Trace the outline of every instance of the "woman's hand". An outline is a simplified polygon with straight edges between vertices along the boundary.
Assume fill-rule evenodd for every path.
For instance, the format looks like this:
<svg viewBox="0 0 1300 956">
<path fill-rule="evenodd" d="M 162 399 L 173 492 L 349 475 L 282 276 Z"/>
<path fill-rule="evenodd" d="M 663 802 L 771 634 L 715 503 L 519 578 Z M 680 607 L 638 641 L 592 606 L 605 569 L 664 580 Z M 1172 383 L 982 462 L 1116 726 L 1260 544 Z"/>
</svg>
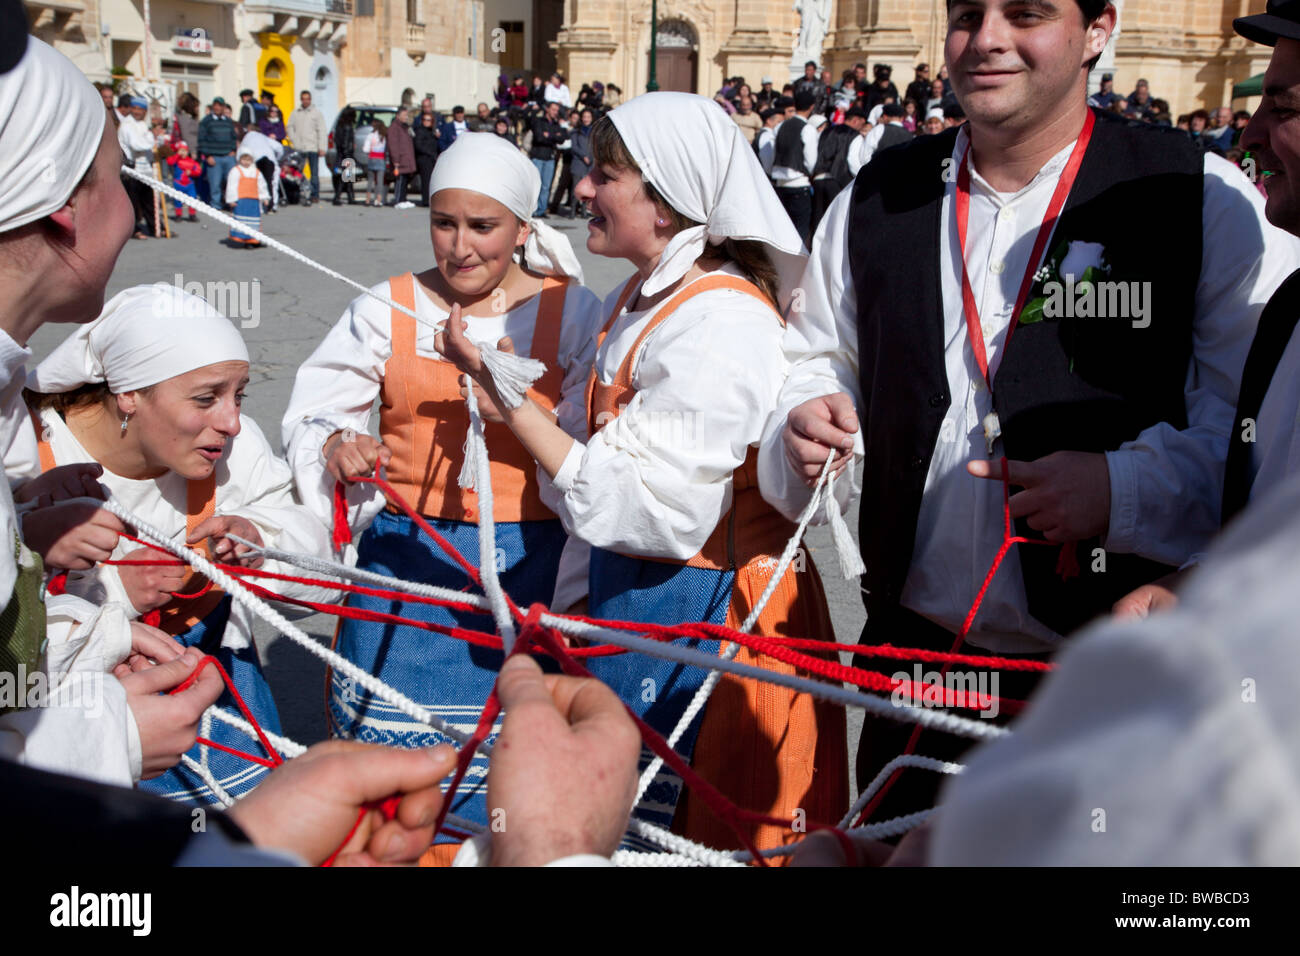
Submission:
<svg viewBox="0 0 1300 956">
<path fill-rule="evenodd" d="M 172 599 L 172 593 L 182 588 L 189 569 L 181 563 L 150 566 L 117 565 L 119 576 L 133 607 L 142 614 L 164 606 Z M 144 561 L 167 560 L 170 556 L 149 548 L 142 548 L 126 553 L 122 561 Z"/>
<path fill-rule="evenodd" d="M 109 511 L 90 502 L 68 501 L 34 509 L 23 516 L 23 538 L 28 547 L 40 554 L 46 566 L 67 570 L 86 570 L 111 557 L 121 534 L 126 531 L 125 525 Z"/>
<path fill-rule="evenodd" d="M 475 396 L 480 417 L 485 421 L 501 423 L 505 421 L 498 406 L 495 388 L 490 395 L 480 384 L 473 384 Z M 503 353 L 514 354 L 512 339 L 504 337 L 497 342 L 497 349 Z M 468 392 L 468 386 L 463 384 L 460 393 L 462 398 L 466 397 Z"/>
<path fill-rule="evenodd" d="M 322 449 L 327 471 L 335 480 L 347 483 L 349 478 L 356 476 L 370 476 L 374 471 L 377 463 L 386 468 L 391 460 L 391 451 L 371 436 L 357 433 L 351 429 L 346 429 L 329 436 Z"/>
<path fill-rule="evenodd" d="M 132 640 L 131 651 L 124 662 L 114 666 L 113 673 L 119 680 L 129 675 L 181 657 L 186 649 L 166 633 L 154 627 L 135 621 L 130 624 Z"/>
<path fill-rule="evenodd" d="M 466 337 L 465 332 L 468 328 L 468 324 L 461 316 L 461 310 L 459 304 L 453 304 L 443 330 L 435 335 L 434 344 L 435 350 L 447 360 L 455 365 L 459 371 L 470 376 L 482 384 L 481 379 L 486 373 L 479 348 Z"/>
<path fill-rule="evenodd" d="M 87 462 L 54 467 L 35 478 L 24 483 L 14 490 L 13 499 L 16 505 L 36 500 L 38 507 L 47 507 L 57 502 L 82 497 L 106 500 L 105 492 L 96 480 L 103 474 L 103 466 L 96 462 Z"/>
<path fill-rule="evenodd" d="M 248 546 L 235 542 L 226 536 L 232 534 L 258 545 L 263 545 L 263 540 L 255 525 L 245 518 L 231 515 L 212 516 L 199 525 L 187 538 L 187 544 L 192 547 L 207 538 L 211 538 L 210 552 L 214 560 L 225 563 L 233 563 L 245 567 L 256 568 L 264 564 L 261 554 L 254 554 Z"/>
<path fill-rule="evenodd" d="M 142 752 L 142 780 L 159 775 L 178 763 L 181 755 L 194 746 L 202 713 L 219 698 L 224 689 L 224 682 L 216 668 L 208 666 L 191 686 L 175 694 L 164 693 L 182 684 L 192 673 L 204 656 L 196 648 L 188 648 L 180 657 L 120 678 L 139 733 Z"/>
</svg>

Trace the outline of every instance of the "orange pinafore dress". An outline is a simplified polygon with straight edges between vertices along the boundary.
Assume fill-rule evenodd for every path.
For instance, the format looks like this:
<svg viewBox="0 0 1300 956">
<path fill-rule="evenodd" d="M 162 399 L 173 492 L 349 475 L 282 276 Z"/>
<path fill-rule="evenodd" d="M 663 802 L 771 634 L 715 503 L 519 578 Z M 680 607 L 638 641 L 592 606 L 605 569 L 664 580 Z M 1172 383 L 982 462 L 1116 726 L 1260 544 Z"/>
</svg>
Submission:
<svg viewBox="0 0 1300 956">
<path fill-rule="evenodd" d="M 811 821 L 836 823 L 848 808 L 846 721 L 843 708 L 767 683 L 724 675 L 700 717 L 676 747 L 698 772 L 742 808 L 792 820 L 797 809 Z M 761 498 L 757 477 L 757 450 L 751 447 L 744 463 L 732 474 L 732 504 L 697 555 L 684 562 L 593 549 L 589 580 L 591 617 L 665 624 L 704 620 L 737 629 L 761 596 L 795 527 Z M 666 737 L 707 675 L 703 670 L 631 654 L 590 659 L 586 665 Z M 752 631 L 759 635 L 835 640 L 817 569 L 804 559 L 790 564 Z M 594 366 L 587 387 L 591 434 L 618 415 L 634 395 L 635 362 L 645 339 L 691 297 L 715 289 L 732 289 L 770 302 L 754 284 L 737 277 L 718 273 L 694 281 L 664 303 L 647 324 L 608 385 L 601 382 Z M 665 767 L 647 793 L 635 815 L 715 848 L 739 848 L 735 834 Z M 750 832 L 760 849 L 781 845 L 791 837 L 787 829 L 760 824 Z M 797 669 L 741 649 L 736 661 L 792 674 Z M 602 342 L 639 283 L 628 282 L 600 336 Z M 718 642 L 680 642 L 714 653 L 721 652 Z M 625 846 L 645 848 L 631 837 Z"/>
<path fill-rule="evenodd" d="M 405 313 L 391 311 L 392 355 L 386 363 L 380 393 L 380 436 L 392 454 L 385 476 L 396 491 L 474 565 L 479 561 L 477 492 L 458 486 L 469 424 L 460 375 L 452 363 L 417 353 L 417 322 Z M 417 627 L 347 619 L 340 626 L 337 643 L 339 653 L 467 733 L 472 732 L 502 663 L 502 653 Z M 559 520 L 541 501 L 535 463 L 505 424 L 485 423 L 492 487 L 498 574 L 504 588 L 520 605 L 551 602 L 566 535 Z M 358 542 L 358 568 L 453 590 L 467 589 L 466 572 L 391 504 L 378 514 Z M 447 739 L 334 672 L 330 678 L 329 717 L 337 736 L 396 746 L 428 747 Z M 564 373 L 557 356 L 568 280 L 548 276 L 539 295 L 530 353 L 548 368 L 527 394 L 544 409 L 559 405 Z M 356 594 L 349 596 L 349 606 L 446 626 L 495 633 L 491 616 Z M 486 825 L 486 758 L 478 755 L 449 812 Z M 416 309 L 416 279 L 409 273 L 389 279 L 392 301 Z"/>
</svg>

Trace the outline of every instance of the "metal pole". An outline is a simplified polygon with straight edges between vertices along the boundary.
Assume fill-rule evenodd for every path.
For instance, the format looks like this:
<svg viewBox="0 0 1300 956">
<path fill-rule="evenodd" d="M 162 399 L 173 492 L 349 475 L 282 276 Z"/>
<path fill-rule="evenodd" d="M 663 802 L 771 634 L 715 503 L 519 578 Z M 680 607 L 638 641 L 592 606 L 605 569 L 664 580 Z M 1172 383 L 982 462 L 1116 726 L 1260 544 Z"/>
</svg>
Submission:
<svg viewBox="0 0 1300 956">
<path fill-rule="evenodd" d="M 143 73 L 145 82 L 150 82 L 154 79 L 153 70 L 151 40 L 151 14 L 149 0 L 143 0 L 143 7 L 142 11 L 144 24 L 144 33 L 143 48 L 144 68 Z"/>
<path fill-rule="evenodd" d="M 652 0 L 651 30 L 649 76 L 645 91 L 652 92 L 659 90 L 659 85 L 657 81 L 657 68 L 656 64 L 657 52 L 657 0 Z"/>
</svg>

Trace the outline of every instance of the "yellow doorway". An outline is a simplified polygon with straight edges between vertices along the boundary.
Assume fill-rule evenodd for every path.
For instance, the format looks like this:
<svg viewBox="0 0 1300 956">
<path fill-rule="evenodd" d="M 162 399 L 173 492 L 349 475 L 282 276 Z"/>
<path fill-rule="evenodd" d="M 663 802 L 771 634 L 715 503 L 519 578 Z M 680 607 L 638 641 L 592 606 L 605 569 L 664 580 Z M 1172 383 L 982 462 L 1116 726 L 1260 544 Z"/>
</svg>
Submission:
<svg viewBox="0 0 1300 956">
<path fill-rule="evenodd" d="M 293 62 L 286 39 L 275 33 L 262 33 L 257 36 L 262 49 L 258 64 L 259 97 L 262 89 L 270 92 L 286 123 L 296 105 Z"/>
</svg>

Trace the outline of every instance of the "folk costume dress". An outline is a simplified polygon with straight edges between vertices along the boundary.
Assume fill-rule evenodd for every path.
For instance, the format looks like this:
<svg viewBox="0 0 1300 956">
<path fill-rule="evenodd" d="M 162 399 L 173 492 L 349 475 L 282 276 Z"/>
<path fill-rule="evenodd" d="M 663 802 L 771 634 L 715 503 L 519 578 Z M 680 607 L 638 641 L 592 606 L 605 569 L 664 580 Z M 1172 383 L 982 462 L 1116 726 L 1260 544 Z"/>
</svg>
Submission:
<svg viewBox="0 0 1300 956">
<path fill-rule="evenodd" d="M 458 485 L 469 423 L 458 370 L 435 352 L 432 340 L 447 316 L 409 272 L 377 285 L 374 291 L 418 312 L 419 322 L 367 295 L 357 298 L 298 373 L 282 432 L 303 501 L 325 519 L 332 515 L 334 485 L 320 454 L 325 439 L 342 428 L 366 434 L 375 398 L 380 399 L 378 434 L 393 455 L 384 475 L 402 497 L 474 564 L 478 564 L 479 495 Z M 540 291 L 501 314 L 467 317 L 470 339 L 492 345 L 508 334 L 517 353 L 542 360 L 548 371 L 528 392 L 572 434 L 584 435 L 586 381 L 600 321 L 600 301 L 581 285 L 581 270 L 566 238 L 535 220 L 522 265 L 544 275 Z M 338 652 L 467 733 L 473 730 L 502 662 L 502 652 L 415 627 L 345 620 L 336 636 Z M 485 424 L 493 493 L 498 572 L 503 587 L 521 606 L 552 601 L 566 531 L 541 498 L 536 465 L 504 424 Z M 350 528 L 358 536 L 357 567 L 407 580 L 456 589 L 468 588 L 464 570 L 370 485 L 352 485 L 347 492 Z M 491 133 L 468 133 L 440 156 L 431 184 L 431 196 L 444 189 L 469 189 L 499 200 L 518 217 L 528 222 L 539 186 L 535 168 L 515 149 Z M 446 739 L 335 673 L 330 686 L 329 717 L 335 735 L 397 746 L 429 747 Z M 490 616 L 455 612 L 429 605 L 350 595 L 349 606 L 493 634 Z M 485 824 L 486 759 L 477 758 L 451 813 Z"/>
<path fill-rule="evenodd" d="M 589 612 L 593 617 L 665 624 L 708 622 L 738 627 L 762 593 L 795 526 L 760 499 L 755 448 L 785 380 L 781 313 L 733 263 L 691 282 L 649 310 L 627 311 L 627 304 L 666 288 L 684 276 L 709 242 L 732 236 L 763 240 L 781 276 L 798 275 L 803 259 L 801 243 L 738 128 L 706 98 L 676 93 L 654 93 L 634 99 L 609 115 L 649 181 L 683 214 L 703 224 L 675 235 L 646 283 L 635 276 L 612 295 L 587 393 L 590 440 L 574 446 L 550 487 L 569 533 L 590 545 Z M 836 822 L 848 807 L 844 710 L 770 684 L 727 676 L 677 748 L 694 768 L 740 806 L 788 819 L 800 807 L 810 820 Z M 586 665 L 661 733 L 669 734 L 708 673 L 636 654 L 590 659 Z M 803 560 L 788 569 L 753 631 L 757 634 L 835 640 L 819 578 L 813 565 Z M 651 787 L 636 814 L 713 846 L 739 846 L 735 834 L 665 770 Z M 760 847 L 780 845 L 786 829 L 762 825 L 752 832 Z M 793 670 L 741 649 L 737 660 L 774 670 Z M 719 654 L 719 642 L 683 642 Z"/>
<path fill-rule="evenodd" d="M 226 182 L 225 202 L 234 206 L 233 215 L 237 221 L 260 231 L 261 225 L 262 203 L 271 203 L 271 197 L 264 178 L 255 163 L 248 167 L 237 164 L 230 172 Z M 257 246 L 261 243 L 246 232 L 232 227 L 229 234 L 229 240 L 248 246 Z M 248 150 L 242 150 L 241 155 L 254 155 Z"/>
<path fill-rule="evenodd" d="M 247 361 L 247 352 L 236 328 L 204 301 L 169 286 L 138 286 L 116 295 L 96 321 L 79 329 L 29 375 L 28 388 L 44 394 L 68 391 L 88 382 L 105 381 L 114 394 L 144 387 L 222 361 Z M 237 515 L 253 523 L 266 546 L 314 554 L 329 552 L 326 526 L 293 499 L 291 475 L 251 418 L 241 415 L 239 434 L 229 437 L 210 477 L 191 481 L 171 471 L 155 479 L 128 479 L 105 469 L 99 480 L 114 500 L 179 542 L 212 515 Z M 156 617 L 133 608 L 116 566 L 102 565 L 85 572 L 68 572 L 65 590 L 94 604 L 116 603 L 132 609 L 134 616 L 169 633 L 184 646 L 195 646 L 219 660 L 261 727 L 278 734 L 279 717 L 252 638 L 252 616 L 202 577 L 191 574 L 175 594 L 196 596 L 173 598 Z M 53 407 L 31 411 L 38 456 L 27 468 L 33 475 L 59 465 L 94 461 Z M 266 775 L 266 767 L 217 749 L 193 747 L 188 756 L 205 765 L 222 788 L 233 796 L 249 791 Z M 197 773 L 180 764 L 163 775 L 141 783 L 142 789 L 195 804 L 215 803 L 217 798 Z M 215 718 L 205 717 L 199 735 L 229 747 L 265 757 L 256 738 Z M 336 591 L 276 581 L 264 584 L 288 597 L 325 603 L 337 599 Z M 116 561 L 143 546 L 122 536 L 111 558 Z M 228 690 L 216 704 L 229 714 L 241 714 Z M 263 569 L 293 575 L 294 569 L 267 562 Z M 292 607 L 276 605 L 280 611 L 293 614 Z"/>
</svg>

